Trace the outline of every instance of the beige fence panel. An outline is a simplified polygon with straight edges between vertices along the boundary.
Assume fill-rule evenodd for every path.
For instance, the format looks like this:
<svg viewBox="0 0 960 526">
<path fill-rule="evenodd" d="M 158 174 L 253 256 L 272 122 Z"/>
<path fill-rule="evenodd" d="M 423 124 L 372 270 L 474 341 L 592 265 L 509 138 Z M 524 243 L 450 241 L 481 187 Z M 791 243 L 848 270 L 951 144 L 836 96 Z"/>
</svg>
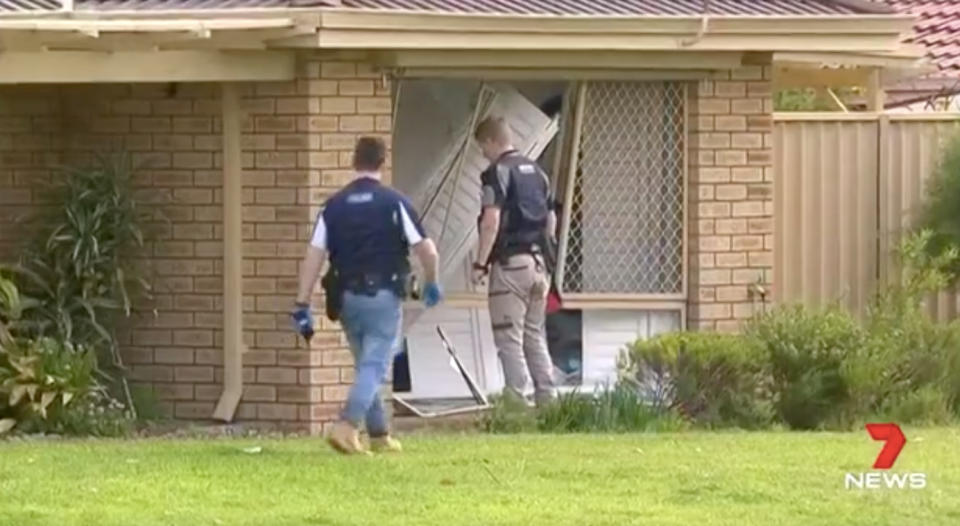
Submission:
<svg viewBox="0 0 960 526">
<path fill-rule="evenodd" d="M 943 146 L 960 123 L 960 116 L 953 114 L 844 114 L 818 113 L 814 114 L 778 114 L 775 118 L 775 208 L 776 212 L 775 295 L 777 301 L 821 305 L 837 300 L 856 313 L 863 312 L 878 282 L 896 279 L 900 272 L 893 253 L 904 233 L 914 226 L 925 195 L 925 183 L 935 171 Z M 957 316 L 957 293 L 952 290 L 941 292 L 928 300 L 929 312 L 939 320 L 951 319 Z"/>
<path fill-rule="evenodd" d="M 861 311 L 870 295 L 877 271 L 877 142 L 878 124 L 875 120 L 843 118 L 843 114 L 822 114 L 812 118 L 778 119 L 775 126 L 775 205 L 776 217 L 774 287 L 777 301 L 821 305 L 837 300 L 857 313 Z"/>
</svg>

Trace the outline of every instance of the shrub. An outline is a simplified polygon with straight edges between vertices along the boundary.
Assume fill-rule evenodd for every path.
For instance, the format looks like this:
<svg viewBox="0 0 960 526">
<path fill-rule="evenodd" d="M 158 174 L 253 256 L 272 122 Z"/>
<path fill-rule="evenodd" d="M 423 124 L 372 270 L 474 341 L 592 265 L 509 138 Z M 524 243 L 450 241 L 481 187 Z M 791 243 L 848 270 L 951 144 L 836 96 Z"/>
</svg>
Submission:
<svg viewBox="0 0 960 526">
<path fill-rule="evenodd" d="M 847 403 L 849 390 L 842 371 L 844 357 L 852 350 L 861 348 L 866 340 L 864 332 L 847 312 L 833 307 L 820 311 L 813 311 L 797 305 L 780 307 L 761 316 L 748 325 L 746 334 L 765 350 L 769 364 L 772 383 L 773 404 L 780 420 L 795 429 L 813 429 L 822 427 L 837 415 L 837 411 Z"/>
<path fill-rule="evenodd" d="M 537 431 L 537 422 L 535 413 L 528 407 L 525 401 L 514 396 L 500 396 L 492 398 L 490 410 L 484 414 L 481 425 L 484 430 L 491 433 L 514 433 L 533 432 Z"/>
<path fill-rule="evenodd" d="M 862 350 L 851 354 L 845 370 L 850 379 L 855 407 L 850 412 L 857 414 L 886 411 L 892 403 L 900 403 L 925 390 L 940 390 L 940 397 L 949 407 L 956 405 L 960 375 L 956 357 L 960 348 L 960 323 L 937 323 L 924 311 L 924 298 L 946 286 L 952 279 L 950 270 L 958 256 L 956 249 L 950 248 L 932 255 L 929 248 L 933 238 L 929 231 L 922 231 L 905 238 L 898 249 L 902 267 L 899 281 L 875 294 L 868 311 L 866 325 L 869 340 Z"/>
<path fill-rule="evenodd" d="M 754 428 L 768 425 L 772 418 L 772 412 L 765 393 L 768 388 L 764 367 L 765 361 L 755 345 L 741 336 L 715 333 L 670 333 L 645 341 L 637 341 L 621 357 L 621 383 L 633 385 L 640 389 L 655 407 L 676 412 L 697 423 L 709 427 L 735 426 L 746 428 Z"/>
<path fill-rule="evenodd" d="M 111 387 L 125 398 L 129 409 L 133 406 L 121 372 L 122 367 L 116 334 L 120 322 L 132 314 L 134 301 L 139 297 L 150 297 L 150 287 L 134 264 L 136 251 L 144 245 L 144 233 L 140 226 L 141 213 L 133 194 L 133 173 L 126 158 L 99 158 L 90 168 L 68 168 L 61 170 L 49 189 L 51 202 L 61 202 L 62 206 L 43 210 L 31 219 L 37 226 L 39 234 L 25 249 L 15 271 L 21 291 L 33 301 L 33 306 L 24 309 L 19 336 L 27 338 L 49 337 L 93 351 L 97 357 L 97 372 L 111 380 Z"/>
<path fill-rule="evenodd" d="M 926 198 L 916 226 L 931 233 L 925 249 L 931 256 L 942 254 L 950 248 L 960 246 L 960 214 L 956 211 L 960 210 L 960 132 L 951 137 L 943 150 L 942 156 L 935 171 L 926 184 Z M 948 266 L 953 278 L 960 274 L 960 260 L 955 260 Z"/>
<path fill-rule="evenodd" d="M 620 384 L 610 388 L 599 389 L 591 395 L 576 390 L 560 395 L 556 401 L 539 411 L 537 419 L 538 429 L 547 432 L 614 432 L 659 431 L 675 429 L 683 425 L 670 411 L 655 407 L 644 400 L 640 392 L 626 385 Z"/>
<path fill-rule="evenodd" d="M 888 398 L 878 412 L 881 419 L 906 424 L 921 425 L 944 425 L 952 422 L 955 417 L 951 407 L 951 402 L 944 390 L 934 385 L 926 385 L 914 391 L 904 393 Z"/>
<path fill-rule="evenodd" d="M 665 431 L 681 429 L 686 424 L 673 413 L 656 408 L 647 403 L 636 390 L 623 385 L 610 388 L 599 389 L 592 394 L 574 391 L 559 395 L 554 402 L 536 410 L 528 406 L 526 402 L 513 396 L 496 397 L 491 409 L 485 416 L 482 423 L 483 430 L 493 433 L 521 433 L 538 432 L 557 433 L 580 432 L 616 432 Z"/>
<path fill-rule="evenodd" d="M 11 325 L 19 319 L 21 314 L 22 308 L 19 292 L 14 283 L 0 275 L 0 347 L 13 337 L 10 332 Z"/>
<path fill-rule="evenodd" d="M 116 434 L 122 431 L 125 418 L 120 410 L 123 406 L 110 399 L 104 388 L 95 378 L 95 356 L 91 351 L 44 337 L 36 340 L 9 339 L 0 349 L 0 416 L 6 423 L 4 427 L 8 430 L 14 426 L 25 432 L 46 432 L 80 434 Z M 99 418 L 90 421 L 83 415 L 92 408 Z"/>
<path fill-rule="evenodd" d="M 168 420 L 168 414 L 164 412 L 161 402 L 149 384 L 133 384 L 130 391 L 137 419 L 143 422 L 153 422 Z"/>
</svg>

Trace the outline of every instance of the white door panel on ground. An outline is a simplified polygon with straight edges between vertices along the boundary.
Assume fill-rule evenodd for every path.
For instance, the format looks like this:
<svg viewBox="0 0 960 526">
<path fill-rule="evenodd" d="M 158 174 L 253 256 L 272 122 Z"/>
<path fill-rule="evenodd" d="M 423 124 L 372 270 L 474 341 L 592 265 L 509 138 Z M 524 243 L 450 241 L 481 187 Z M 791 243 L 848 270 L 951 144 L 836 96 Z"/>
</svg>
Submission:
<svg viewBox="0 0 960 526">
<path fill-rule="evenodd" d="M 470 393 L 464 381 L 457 370 L 451 366 L 449 356 L 443 347 L 436 331 L 436 325 L 442 326 L 464 366 L 484 393 L 493 393 L 502 389 L 502 380 L 496 356 L 489 319 L 486 309 L 442 306 L 424 313 L 418 321 L 407 332 L 408 359 L 411 377 L 411 392 L 404 396 L 410 398 L 446 398 L 469 397 Z"/>
</svg>

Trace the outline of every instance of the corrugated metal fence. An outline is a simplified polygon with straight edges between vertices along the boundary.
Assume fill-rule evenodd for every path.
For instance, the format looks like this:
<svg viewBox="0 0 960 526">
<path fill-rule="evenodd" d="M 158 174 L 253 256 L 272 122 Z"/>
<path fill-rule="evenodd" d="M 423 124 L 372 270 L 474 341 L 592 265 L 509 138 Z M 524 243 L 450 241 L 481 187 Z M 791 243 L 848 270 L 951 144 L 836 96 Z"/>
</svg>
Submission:
<svg viewBox="0 0 960 526">
<path fill-rule="evenodd" d="M 803 113 L 799 114 L 776 114 L 775 119 L 775 165 L 776 175 L 775 296 L 778 302 L 800 302 L 810 305 L 822 305 L 835 300 L 861 314 L 879 282 L 897 274 L 891 252 L 897 245 L 905 228 L 910 227 L 924 196 L 924 182 L 935 170 L 943 144 L 960 125 L 960 114 Z M 957 295 L 952 291 L 945 291 L 929 302 L 932 314 L 942 320 L 957 315 Z"/>
</svg>

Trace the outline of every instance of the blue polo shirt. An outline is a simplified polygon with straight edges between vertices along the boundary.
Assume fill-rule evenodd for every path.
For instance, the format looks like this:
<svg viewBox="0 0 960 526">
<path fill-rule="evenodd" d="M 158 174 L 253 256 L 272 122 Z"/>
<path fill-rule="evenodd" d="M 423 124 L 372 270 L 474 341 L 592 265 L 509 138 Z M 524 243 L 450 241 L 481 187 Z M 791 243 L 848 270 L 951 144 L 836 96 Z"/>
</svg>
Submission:
<svg viewBox="0 0 960 526">
<path fill-rule="evenodd" d="M 414 208 L 406 197 L 397 191 L 380 183 L 378 174 L 360 174 L 355 180 L 329 198 L 323 211 L 318 216 L 310 245 L 329 252 L 331 263 L 343 275 L 375 273 L 384 277 L 409 273 L 408 257 L 409 249 L 428 238 Z"/>
</svg>

